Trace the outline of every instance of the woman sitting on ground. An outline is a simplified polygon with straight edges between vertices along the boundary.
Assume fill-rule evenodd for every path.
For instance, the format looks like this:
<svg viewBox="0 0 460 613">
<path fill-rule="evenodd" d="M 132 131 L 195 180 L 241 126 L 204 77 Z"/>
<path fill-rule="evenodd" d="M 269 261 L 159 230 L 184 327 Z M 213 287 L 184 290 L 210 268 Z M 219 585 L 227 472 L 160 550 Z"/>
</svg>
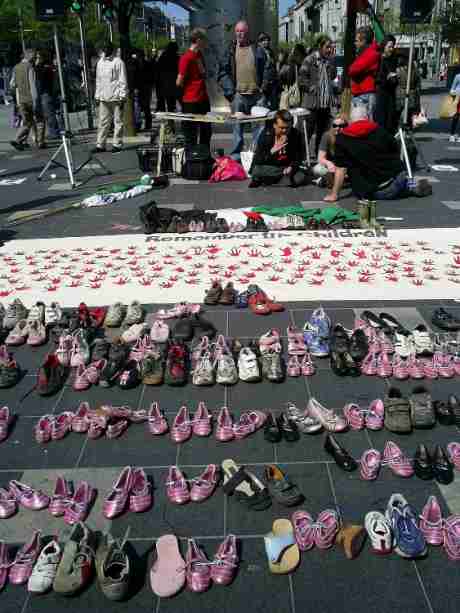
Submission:
<svg viewBox="0 0 460 613">
<path fill-rule="evenodd" d="M 314 174 L 319 177 L 325 177 L 329 178 L 332 185 L 332 191 L 324 199 L 325 202 L 335 203 L 339 198 L 339 193 L 344 183 L 346 171 L 344 168 L 337 168 L 334 162 L 335 148 L 335 142 L 339 129 L 345 127 L 347 124 L 346 118 L 342 115 L 338 115 L 334 120 L 330 129 L 323 134 L 319 147 L 318 158 L 318 162 L 313 169 Z"/>
<path fill-rule="evenodd" d="M 307 182 L 307 174 L 300 168 L 303 148 L 302 141 L 299 131 L 293 127 L 293 117 L 289 111 L 279 110 L 275 114 L 272 126 L 264 130 L 258 140 L 250 172 L 252 179 L 248 187 L 252 188 L 280 183 L 287 186 L 296 187 L 303 185 Z"/>
</svg>

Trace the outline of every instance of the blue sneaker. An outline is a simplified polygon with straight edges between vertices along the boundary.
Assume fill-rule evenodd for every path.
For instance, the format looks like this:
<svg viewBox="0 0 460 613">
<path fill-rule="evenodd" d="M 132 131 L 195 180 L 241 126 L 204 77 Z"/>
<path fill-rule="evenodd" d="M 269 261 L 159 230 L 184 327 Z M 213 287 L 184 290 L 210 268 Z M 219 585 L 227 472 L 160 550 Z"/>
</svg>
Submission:
<svg viewBox="0 0 460 613">
<path fill-rule="evenodd" d="M 246 308 L 248 307 L 248 303 L 249 295 L 247 290 L 238 293 L 235 300 L 235 306 L 238 308 Z"/>
<path fill-rule="evenodd" d="M 331 328 L 331 321 L 322 307 L 315 310 L 312 314 L 309 321 L 304 325 L 304 339 L 309 348 L 311 355 L 317 357 L 327 357 L 330 352 L 329 340 Z"/>
<path fill-rule="evenodd" d="M 417 522 L 416 515 L 414 511 L 405 498 L 400 494 L 393 494 L 389 500 L 386 511 L 386 518 L 390 523 L 393 533 L 393 542 L 396 553 L 402 557 L 410 559 L 417 558 L 425 555 L 427 551 L 426 542 Z"/>
</svg>

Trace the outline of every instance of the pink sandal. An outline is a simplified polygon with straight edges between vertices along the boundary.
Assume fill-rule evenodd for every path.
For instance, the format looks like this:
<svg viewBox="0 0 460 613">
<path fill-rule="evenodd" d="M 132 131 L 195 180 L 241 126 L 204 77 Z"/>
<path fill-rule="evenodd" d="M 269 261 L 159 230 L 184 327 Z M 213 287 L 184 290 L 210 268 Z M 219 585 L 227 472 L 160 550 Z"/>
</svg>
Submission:
<svg viewBox="0 0 460 613">
<path fill-rule="evenodd" d="M 178 541 L 175 535 L 163 535 L 156 541 L 156 559 L 151 568 L 150 577 L 151 586 L 154 593 L 161 598 L 167 598 L 175 595 L 182 589 L 186 581 L 185 574 L 186 564 L 180 553 Z"/>
</svg>

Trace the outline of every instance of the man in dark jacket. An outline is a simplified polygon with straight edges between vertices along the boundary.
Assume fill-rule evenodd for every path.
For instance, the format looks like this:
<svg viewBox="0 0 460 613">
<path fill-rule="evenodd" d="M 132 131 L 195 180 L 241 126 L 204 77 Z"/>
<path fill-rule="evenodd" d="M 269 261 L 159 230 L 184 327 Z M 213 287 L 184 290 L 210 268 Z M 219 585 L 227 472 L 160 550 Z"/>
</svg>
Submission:
<svg viewBox="0 0 460 613">
<path fill-rule="evenodd" d="M 307 174 L 300 168 L 303 147 L 301 135 L 297 129 L 293 128 L 293 118 L 289 111 L 281 110 L 276 112 L 272 126 L 261 133 L 254 156 L 250 173 L 253 181 L 248 186 L 252 188 L 280 183 L 293 187 L 304 185 L 307 181 Z"/>
<path fill-rule="evenodd" d="M 377 44 L 374 40 L 374 35 L 370 28 L 363 27 L 356 30 L 356 35 L 355 44 L 357 52 L 357 56 L 353 63 L 349 66 L 348 73 L 351 80 L 352 106 L 363 105 L 367 107 L 368 115 L 370 119 L 374 119 L 374 112 L 376 104 L 376 85 L 375 80 L 380 64 L 380 55 Z"/>
<path fill-rule="evenodd" d="M 225 98 L 232 104 L 232 111 L 246 114 L 250 114 L 252 107 L 256 106 L 264 95 L 269 95 L 276 76 L 275 65 L 267 61 L 267 57 L 263 49 L 251 43 L 249 37 L 249 27 L 246 21 L 239 21 L 235 27 L 235 39 L 230 45 L 223 60 L 219 66 L 218 82 L 223 91 Z M 236 124 L 233 131 L 233 143 L 232 156 L 239 159 L 244 143 L 244 128 L 242 124 Z M 257 126 L 253 131 L 253 143 L 255 146 L 260 130 Z"/>
<path fill-rule="evenodd" d="M 366 107 L 362 106 L 352 108 L 350 125 L 340 130 L 336 137 L 335 152 L 335 167 L 346 168 L 349 176 L 353 193 L 360 199 L 373 200 L 390 200 L 407 195 L 407 175 L 400 157 L 400 148 L 395 138 L 368 118 Z"/>
</svg>

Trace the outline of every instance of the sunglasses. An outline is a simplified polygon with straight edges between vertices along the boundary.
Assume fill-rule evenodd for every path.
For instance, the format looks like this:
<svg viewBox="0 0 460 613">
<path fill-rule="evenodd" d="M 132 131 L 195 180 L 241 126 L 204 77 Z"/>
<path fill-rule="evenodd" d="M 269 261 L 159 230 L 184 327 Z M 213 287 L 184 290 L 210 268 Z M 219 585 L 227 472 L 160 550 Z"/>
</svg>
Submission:
<svg viewBox="0 0 460 613">
<path fill-rule="evenodd" d="M 338 123 L 333 123 L 332 126 L 334 128 L 343 128 L 347 126 L 349 124 L 345 123 L 341 123 L 337 124 Z"/>
</svg>

